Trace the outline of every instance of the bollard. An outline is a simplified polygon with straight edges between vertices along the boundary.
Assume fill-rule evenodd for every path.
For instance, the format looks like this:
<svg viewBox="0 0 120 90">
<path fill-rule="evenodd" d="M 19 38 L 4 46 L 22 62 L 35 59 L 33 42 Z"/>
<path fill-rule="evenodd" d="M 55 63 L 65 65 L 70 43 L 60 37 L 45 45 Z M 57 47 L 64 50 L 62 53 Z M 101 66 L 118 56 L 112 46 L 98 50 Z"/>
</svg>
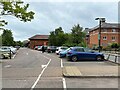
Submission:
<svg viewBox="0 0 120 90">
<path fill-rule="evenodd" d="M 109 53 L 107 60 L 109 60 L 110 55 Z"/>
<path fill-rule="evenodd" d="M 10 50 L 10 60 L 11 58 L 11 48 Z"/>
<path fill-rule="evenodd" d="M 117 61 L 117 56 L 115 56 L 115 64 Z"/>
</svg>

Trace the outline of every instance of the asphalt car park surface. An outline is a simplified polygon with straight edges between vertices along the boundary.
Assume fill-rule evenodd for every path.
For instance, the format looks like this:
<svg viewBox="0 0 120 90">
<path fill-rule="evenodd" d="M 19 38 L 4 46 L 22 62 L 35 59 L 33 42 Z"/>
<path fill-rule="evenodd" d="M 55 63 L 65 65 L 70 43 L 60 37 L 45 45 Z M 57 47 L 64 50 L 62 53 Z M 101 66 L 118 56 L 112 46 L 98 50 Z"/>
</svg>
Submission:
<svg viewBox="0 0 120 90">
<path fill-rule="evenodd" d="M 118 78 L 74 78 L 63 77 L 62 68 L 66 66 L 85 66 L 89 67 L 94 66 L 116 66 L 116 64 L 105 61 L 81 61 L 75 62 L 69 61 L 65 58 L 59 58 L 59 55 L 57 55 L 54 53 L 50 53 L 44 52 L 46 53 L 41 53 L 41 51 L 38 51 L 25 48 L 21 48 L 15 58 L 10 60 L 6 60 L 2 62 L 2 84 L 3 88 L 57 88 L 78 88 L 82 90 L 82 88 L 110 88 L 108 90 L 115 88 L 118 88 Z"/>
</svg>

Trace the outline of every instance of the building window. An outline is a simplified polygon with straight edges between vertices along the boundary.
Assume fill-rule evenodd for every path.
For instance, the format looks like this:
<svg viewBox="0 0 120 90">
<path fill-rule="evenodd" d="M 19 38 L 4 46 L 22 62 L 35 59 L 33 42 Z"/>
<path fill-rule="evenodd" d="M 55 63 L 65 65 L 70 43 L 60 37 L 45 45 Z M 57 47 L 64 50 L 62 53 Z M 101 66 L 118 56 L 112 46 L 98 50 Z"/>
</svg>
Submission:
<svg viewBox="0 0 120 90">
<path fill-rule="evenodd" d="M 103 32 L 107 32 L 107 29 L 103 29 Z"/>
<path fill-rule="evenodd" d="M 112 32 L 116 32 L 116 29 L 112 29 Z"/>
<path fill-rule="evenodd" d="M 107 37 L 105 36 L 104 35 L 103 40 L 107 40 Z"/>
<path fill-rule="evenodd" d="M 112 41 L 115 41 L 115 37 L 112 37 Z"/>
</svg>

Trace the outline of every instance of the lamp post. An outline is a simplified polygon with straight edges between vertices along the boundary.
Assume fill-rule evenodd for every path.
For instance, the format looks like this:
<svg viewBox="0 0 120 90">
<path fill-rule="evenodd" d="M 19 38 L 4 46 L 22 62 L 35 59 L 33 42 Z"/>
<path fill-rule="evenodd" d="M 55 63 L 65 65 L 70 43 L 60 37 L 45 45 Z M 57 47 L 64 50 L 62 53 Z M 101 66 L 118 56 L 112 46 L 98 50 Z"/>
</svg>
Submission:
<svg viewBox="0 0 120 90">
<path fill-rule="evenodd" d="M 104 22 L 105 22 L 105 18 L 95 18 L 95 20 L 99 20 L 99 32 L 98 37 L 98 41 L 99 53 L 101 49 L 101 23 Z"/>
</svg>

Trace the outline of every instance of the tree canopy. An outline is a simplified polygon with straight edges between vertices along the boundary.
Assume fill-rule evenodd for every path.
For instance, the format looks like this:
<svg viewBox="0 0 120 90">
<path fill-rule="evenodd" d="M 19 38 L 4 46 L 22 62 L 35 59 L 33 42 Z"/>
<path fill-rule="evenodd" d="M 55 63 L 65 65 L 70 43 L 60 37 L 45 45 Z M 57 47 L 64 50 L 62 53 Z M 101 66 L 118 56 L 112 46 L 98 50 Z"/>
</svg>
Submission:
<svg viewBox="0 0 120 90">
<path fill-rule="evenodd" d="M 13 36 L 11 30 L 7 30 L 7 29 L 3 31 L 2 38 L 2 45 L 5 46 L 10 46 L 14 45 L 14 41 Z"/>
<path fill-rule="evenodd" d="M 84 40 L 85 36 L 85 33 L 82 32 L 83 28 L 79 26 L 81 25 L 78 24 L 74 26 L 73 26 L 71 30 L 71 33 L 64 33 L 64 30 L 63 32 L 62 27 L 56 28 L 55 31 L 50 32 L 49 41 L 49 45 L 62 46 L 62 45 L 65 46 L 69 46 L 67 47 L 74 46 L 81 46 L 86 47 L 86 44 Z"/>
<path fill-rule="evenodd" d="M 27 22 L 28 21 L 32 21 L 30 20 L 34 19 L 34 14 L 36 14 L 32 11 L 30 11 L 28 12 L 27 10 L 29 6 L 29 4 L 23 5 L 24 3 L 23 2 L 19 0 L 19 2 L 13 0 L 12 2 L 12 0 L 8 2 L 1 2 L 0 0 L 0 26 L 3 26 L 7 24 L 7 22 L 6 21 L 1 19 L 1 16 L 9 15 L 14 16 L 19 19 L 21 20 L 19 21 Z"/>
<path fill-rule="evenodd" d="M 66 39 L 65 37 L 64 30 L 63 32 L 62 27 L 58 27 L 60 28 L 56 28 L 55 31 L 50 32 L 49 41 L 49 45 L 51 45 L 60 46 L 64 44 Z"/>
</svg>

